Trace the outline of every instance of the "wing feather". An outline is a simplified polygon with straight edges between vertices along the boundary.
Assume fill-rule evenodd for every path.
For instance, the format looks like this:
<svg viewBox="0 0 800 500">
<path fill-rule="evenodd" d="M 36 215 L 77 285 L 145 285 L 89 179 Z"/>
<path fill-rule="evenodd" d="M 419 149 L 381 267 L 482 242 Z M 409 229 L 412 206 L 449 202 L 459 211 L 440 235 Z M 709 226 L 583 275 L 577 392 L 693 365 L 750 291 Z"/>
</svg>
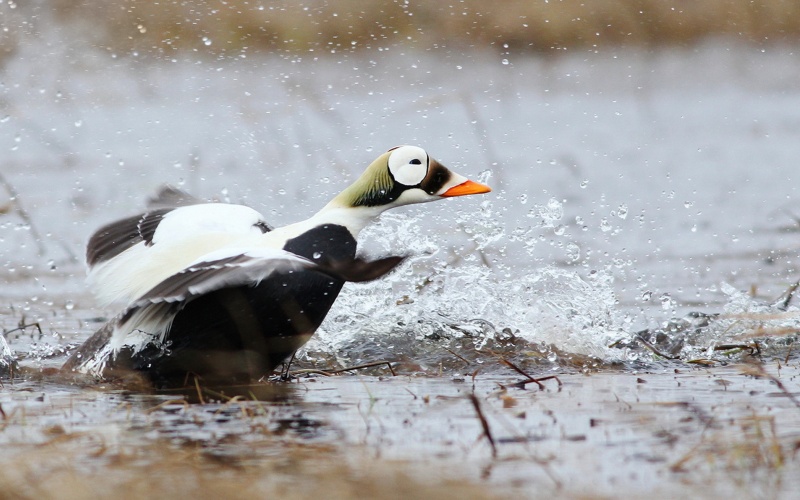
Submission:
<svg viewBox="0 0 800 500">
<path fill-rule="evenodd" d="M 142 242 L 146 245 L 152 245 L 152 240 L 156 230 L 165 215 L 175 209 L 165 208 L 148 212 L 110 223 L 102 227 L 92 234 L 87 245 L 86 260 L 90 267 L 111 259 L 137 244 Z"/>
</svg>

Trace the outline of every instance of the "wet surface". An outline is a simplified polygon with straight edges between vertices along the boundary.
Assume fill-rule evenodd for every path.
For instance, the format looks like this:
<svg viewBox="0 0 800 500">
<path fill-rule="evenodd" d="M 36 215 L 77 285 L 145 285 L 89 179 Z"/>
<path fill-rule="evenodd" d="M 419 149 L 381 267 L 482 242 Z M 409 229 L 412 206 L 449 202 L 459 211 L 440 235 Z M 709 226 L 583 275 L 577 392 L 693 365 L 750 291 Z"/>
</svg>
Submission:
<svg viewBox="0 0 800 500">
<path fill-rule="evenodd" d="M 783 498 L 797 486 L 795 451 L 800 439 L 797 401 L 768 380 L 747 376 L 739 369 L 672 368 L 638 373 L 567 374 L 524 389 L 509 386 L 520 380 L 512 375 L 443 378 L 349 376 L 309 378 L 268 387 L 260 402 L 251 400 L 258 391 L 252 387 L 250 396 L 231 399 L 200 389 L 204 404 L 189 404 L 174 395 L 142 395 L 99 386 L 89 389 L 39 382 L 7 383 L 0 399 L 5 416 L 2 422 L 4 460 L 10 464 L 43 446 L 74 454 L 73 474 L 88 475 L 121 459 L 134 468 L 158 461 L 155 445 L 165 445 L 169 454 L 188 447 L 201 450 L 205 460 L 217 460 L 226 466 L 268 467 L 288 456 L 294 447 L 314 449 L 317 460 L 343 461 L 356 470 L 375 460 L 391 464 L 422 482 L 456 480 L 471 482 L 499 495 L 539 496 L 544 493 L 559 498 L 616 496 L 620 491 L 666 498 L 673 494 L 690 492 L 698 499 L 729 495 L 748 498 Z M 799 368 L 789 365 L 778 371 L 782 380 L 793 384 Z M 474 394 L 495 446 L 488 440 L 470 395 Z"/>
</svg>

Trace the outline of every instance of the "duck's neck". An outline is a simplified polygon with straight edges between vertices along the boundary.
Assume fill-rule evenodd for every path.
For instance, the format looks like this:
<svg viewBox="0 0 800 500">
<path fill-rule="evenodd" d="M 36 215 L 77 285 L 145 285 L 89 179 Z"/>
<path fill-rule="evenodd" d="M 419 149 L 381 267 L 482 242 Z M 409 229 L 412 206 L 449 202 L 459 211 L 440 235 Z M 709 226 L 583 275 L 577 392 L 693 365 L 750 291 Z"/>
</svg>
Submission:
<svg viewBox="0 0 800 500">
<path fill-rule="evenodd" d="M 387 207 L 368 207 L 364 206 L 356 207 L 348 206 L 341 203 L 334 199 L 313 216 L 312 220 L 318 221 L 324 223 L 329 223 L 341 225 L 347 228 L 354 237 L 357 237 L 360 231 L 377 218 Z"/>
</svg>

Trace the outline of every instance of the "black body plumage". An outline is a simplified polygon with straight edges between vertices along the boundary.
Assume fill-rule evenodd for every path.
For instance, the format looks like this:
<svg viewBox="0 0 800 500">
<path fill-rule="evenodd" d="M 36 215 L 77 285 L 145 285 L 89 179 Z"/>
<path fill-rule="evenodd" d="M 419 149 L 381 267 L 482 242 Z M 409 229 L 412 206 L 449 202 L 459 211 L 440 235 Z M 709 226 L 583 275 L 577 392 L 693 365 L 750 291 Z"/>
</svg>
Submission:
<svg viewBox="0 0 800 500">
<path fill-rule="evenodd" d="M 130 363 L 130 369 L 146 373 L 156 386 L 173 386 L 182 384 L 189 375 L 197 375 L 206 383 L 243 382 L 266 375 L 303 345 L 321 324 L 342 288 L 345 280 L 314 270 L 273 275 L 254 286 L 239 286 L 226 288 L 203 295 L 187 303 L 175 317 L 164 346 L 152 344 L 134 355 L 121 353 L 115 364 Z M 323 264 L 346 263 L 355 260 L 356 242 L 346 228 L 336 225 L 323 225 L 287 241 L 284 250 Z"/>
</svg>

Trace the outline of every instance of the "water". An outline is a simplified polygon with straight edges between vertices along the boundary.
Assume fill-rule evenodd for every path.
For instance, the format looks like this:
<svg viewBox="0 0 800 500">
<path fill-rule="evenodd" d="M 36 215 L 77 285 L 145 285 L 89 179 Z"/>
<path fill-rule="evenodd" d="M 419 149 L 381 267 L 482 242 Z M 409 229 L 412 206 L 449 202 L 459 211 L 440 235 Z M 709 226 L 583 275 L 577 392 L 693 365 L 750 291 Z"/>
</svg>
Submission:
<svg viewBox="0 0 800 500">
<path fill-rule="evenodd" d="M 275 457 L 310 449 L 346 469 L 341 475 L 381 479 L 387 472 L 377 464 L 400 463 L 422 491 L 440 476 L 501 492 L 524 494 L 537 487 L 556 495 L 650 491 L 665 497 L 713 481 L 710 492 L 758 497 L 765 491 L 792 492 L 797 408 L 769 379 L 755 379 L 725 365 L 750 361 L 754 338 L 771 373 L 795 393 L 797 307 L 777 300 L 797 278 L 797 115 L 800 93 L 794 48 L 776 46 L 767 51 L 715 44 L 692 50 L 582 54 L 552 59 L 514 58 L 514 64 L 498 65 L 484 54 L 394 52 L 376 59 L 369 54 L 303 60 L 250 56 L 244 61 L 204 61 L 186 57 L 152 64 L 98 52 L 67 58 L 33 40 L 5 65 L 0 93 L 0 151 L 5 151 L 0 194 L 0 273 L 4 280 L 0 316 L 8 346 L 0 344 L 3 357 L 15 356 L 28 380 L 2 378 L 4 481 L 17 486 L 13 473 L 43 444 L 78 458 L 76 468 L 52 464 L 66 475 L 109 471 L 113 461 L 158 464 L 158 457 L 195 445 L 204 468 L 218 472 L 209 461 L 234 461 L 244 467 L 275 467 L 277 480 L 298 481 Z M 495 188 L 491 194 L 396 210 L 362 235 L 361 248 L 368 255 L 410 254 L 399 271 L 375 283 L 347 286 L 316 337 L 299 355 L 295 369 L 327 370 L 381 360 L 393 362 L 394 379 L 385 365 L 338 378 L 302 379 L 277 401 L 228 403 L 154 408 L 175 397 L 132 394 L 114 387 L 59 379 L 49 372 L 117 310 L 99 308 L 83 284 L 82 248 L 90 232 L 107 221 L 135 213 L 162 182 L 174 183 L 198 196 L 245 203 L 263 212 L 272 225 L 286 224 L 310 216 L 383 150 L 402 143 L 420 144 L 445 165 Z M 560 392 L 548 380 L 545 391 L 501 389 L 523 378 L 503 361 L 537 377 L 557 373 L 565 384 Z M 468 398 L 472 385 L 500 442 L 495 460 Z M 322 484 L 330 478 L 307 472 Z M 640 333 L 653 349 L 634 338 Z"/>
<path fill-rule="evenodd" d="M 90 390 L 27 381 L 0 394 L 0 400 L 6 416 L 3 422 L 4 466 L 0 482 L 16 487 L 21 478 L 42 478 L 26 488 L 51 496 L 65 473 L 84 478 L 98 491 L 118 491 L 121 484 L 142 494 L 175 487 L 162 484 L 163 470 L 174 471 L 169 477 L 186 490 L 203 495 L 208 482 L 221 482 L 236 496 L 247 484 L 261 495 L 284 483 L 291 498 L 307 496 L 306 488 L 326 488 L 329 497 L 348 498 L 354 494 L 349 488 L 363 480 L 376 497 L 395 498 L 392 469 L 410 475 L 402 480 L 409 493 L 423 494 L 438 485 L 446 496 L 459 494 L 474 498 L 500 496 L 574 498 L 589 494 L 613 496 L 621 491 L 668 499 L 690 490 L 697 498 L 718 498 L 723 495 L 752 498 L 782 498 L 797 487 L 796 463 L 781 445 L 798 436 L 797 407 L 768 381 L 744 377 L 735 369 L 714 370 L 686 368 L 635 374 L 561 375 L 559 380 L 544 381 L 544 390 L 508 387 L 512 377 L 483 376 L 450 381 L 441 378 L 395 377 L 377 378 L 348 377 L 308 379 L 276 387 L 257 402 L 249 398 L 228 400 L 204 391 L 202 405 L 187 405 L 174 395 L 154 396 L 123 392 L 107 387 Z M 494 452 L 469 395 L 474 394 L 493 440 Z M 789 381 L 797 376 L 796 365 L 780 374 Z M 73 457 L 74 464 L 66 465 L 59 455 Z"/>
</svg>

